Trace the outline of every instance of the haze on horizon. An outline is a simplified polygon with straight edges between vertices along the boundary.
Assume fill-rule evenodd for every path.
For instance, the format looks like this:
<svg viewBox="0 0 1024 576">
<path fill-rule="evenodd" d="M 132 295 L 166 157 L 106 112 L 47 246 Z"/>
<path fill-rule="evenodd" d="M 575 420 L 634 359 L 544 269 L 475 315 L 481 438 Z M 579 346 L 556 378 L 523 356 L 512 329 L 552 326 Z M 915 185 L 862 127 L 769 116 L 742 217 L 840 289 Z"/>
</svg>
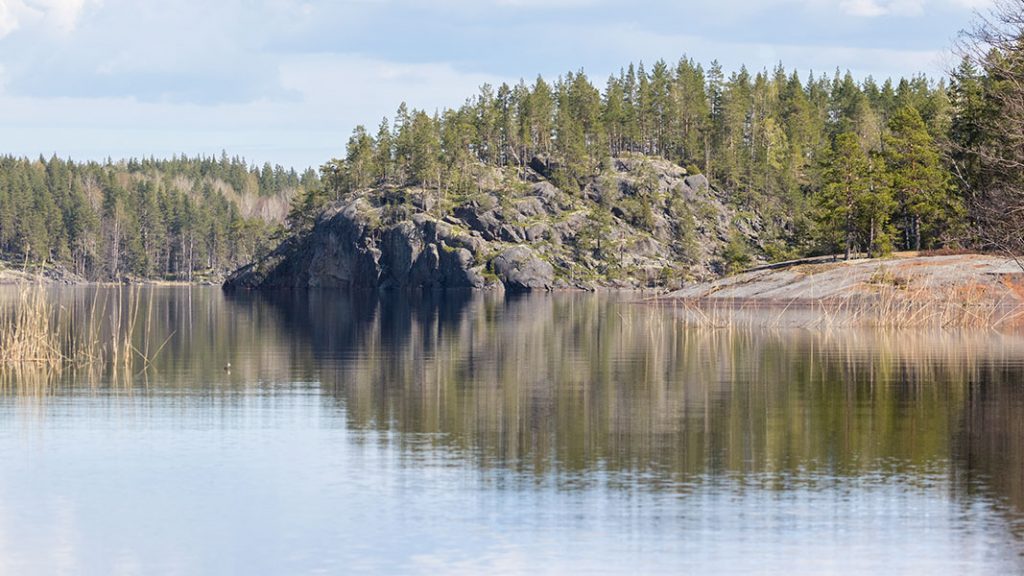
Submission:
<svg viewBox="0 0 1024 576">
<path fill-rule="evenodd" d="M 628 62 L 674 61 L 685 55 L 705 64 L 717 58 L 728 72 L 745 65 L 754 70 L 769 69 L 781 61 L 787 68 L 831 74 L 838 69 L 881 79 L 922 73 L 941 78 L 950 64 L 949 48 L 958 33 L 989 0 L 720 0 L 714 3 L 640 2 L 627 6 L 607 0 L 343 0 L 180 1 L 173 3 L 140 3 L 127 0 L 0 0 L 0 154 L 60 156 L 80 160 L 180 154 L 237 154 L 257 163 L 267 161 L 301 169 L 341 155 L 354 125 L 376 126 L 384 115 L 390 116 L 401 101 L 426 110 L 458 106 L 483 83 L 531 81 L 539 73 L 550 79 L 582 67 L 597 85 Z"/>
</svg>

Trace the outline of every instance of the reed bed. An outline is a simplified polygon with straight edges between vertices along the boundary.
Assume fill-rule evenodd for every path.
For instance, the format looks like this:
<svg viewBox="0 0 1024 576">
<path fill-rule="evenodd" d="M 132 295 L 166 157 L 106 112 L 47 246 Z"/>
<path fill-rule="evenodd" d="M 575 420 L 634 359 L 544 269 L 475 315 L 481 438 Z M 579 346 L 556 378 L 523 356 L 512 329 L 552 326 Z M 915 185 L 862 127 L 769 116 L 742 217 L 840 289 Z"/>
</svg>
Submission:
<svg viewBox="0 0 1024 576">
<path fill-rule="evenodd" d="M 58 367 L 64 360 L 62 340 L 58 331 L 53 329 L 54 321 L 52 307 L 46 299 L 45 293 L 41 289 L 27 290 L 22 291 L 13 312 L 0 325 L 0 363 L 7 365 L 14 364 L 31 364 L 52 367 Z"/>
<path fill-rule="evenodd" d="M 960 329 L 996 328 L 1021 324 L 1024 319 L 1024 306 L 1021 301 L 1013 297 L 996 297 L 987 286 L 965 284 L 937 288 L 921 287 L 910 289 L 889 286 L 879 289 L 875 294 L 850 302 L 834 303 L 821 303 L 827 315 L 833 307 L 840 316 L 844 311 L 851 324 L 895 328 L 934 327 Z"/>
<path fill-rule="evenodd" d="M 960 285 L 935 288 L 925 286 L 911 289 L 893 286 L 881 286 L 871 293 L 824 299 L 795 299 L 784 301 L 733 300 L 708 298 L 660 301 L 660 305 L 672 307 L 687 325 L 709 328 L 724 328 L 745 326 L 779 328 L 788 327 L 825 329 L 851 327 L 870 327 L 900 329 L 924 328 L 961 329 L 995 329 L 1024 325 L 1024 301 L 1008 296 L 996 297 L 984 286 Z"/>
<path fill-rule="evenodd" d="M 131 373 L 147 369 L 169 340 L 170 336 L 157 347 L 152 339 L 152 299 L 146 299 L 146 315 L 144 320 L 140 318 L 143 300 L 140 287 L 132 286 L 114 291 L 95 291 L 90 301 L 69 309 L 55 301 L 43 284 L 23 285 L 13 307 L 0 311 L 0 369 L 24 369 L 28 367 L 59 373 L 67 369 Z"/>
</svg>

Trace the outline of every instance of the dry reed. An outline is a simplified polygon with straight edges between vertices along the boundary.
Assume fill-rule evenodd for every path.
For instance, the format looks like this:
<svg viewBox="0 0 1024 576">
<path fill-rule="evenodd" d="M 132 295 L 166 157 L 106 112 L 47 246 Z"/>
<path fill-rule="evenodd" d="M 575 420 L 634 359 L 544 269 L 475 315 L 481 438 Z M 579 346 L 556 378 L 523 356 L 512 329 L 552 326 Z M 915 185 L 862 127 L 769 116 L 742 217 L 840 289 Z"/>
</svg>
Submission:
<svg viewBox="0 0 1024 576">
<path fill-rule="evenodd" d="M 1024 304 L 1012 297 L 994 297 L 984 286 L 958 285 L 935 288 L 923 287 L 880 286 L 872 293 L 825 299 L 796 299 L 769 303 L 752 300 L 739 301 L 709 298 L 662 301 L 663 305 L 669 302 L 686 324 L 708 328 L 724 328 L 750 326 L 778 328 L 789 327 L 827 329 L 848 327 L 976 329 L 992 329 L 1024 323 Z"/>
<path fill-rule="evenodd" d="M 151 346 L 152 321 L 152 300 L 148 299 L 145 324 L 142 335 L 135 334 L 140 322 L 140 311 L 143 299 L 140 288 L 133 286 L 112 293 L 96 291 L 84 310 L 79 313 L 56 304 L 42 284 L 23 285 L 13 310 L 7 310 L 0 314 L 0 367 L 21 369 L 27 366 L 44 367 L 48 370 L 59 372 L 67 368 L 97 370 L 108 368 L 115 372 L 132 373 L 139 367 L 147 369 L 169 340 L 169 336 L 159 347 Z M 135 345 L 136 340 L 141 340 L 141 348 Z"/>
<path fill-rule="evenodd" d="M 57 367 L 65 360 L 60 332 L 53 325 L 61 323 L 60 310 L 56 316 L 41 287 L 22 290 L 14 312 L 0 324 L 0 364 L 32 364 Z"/>
</svg>

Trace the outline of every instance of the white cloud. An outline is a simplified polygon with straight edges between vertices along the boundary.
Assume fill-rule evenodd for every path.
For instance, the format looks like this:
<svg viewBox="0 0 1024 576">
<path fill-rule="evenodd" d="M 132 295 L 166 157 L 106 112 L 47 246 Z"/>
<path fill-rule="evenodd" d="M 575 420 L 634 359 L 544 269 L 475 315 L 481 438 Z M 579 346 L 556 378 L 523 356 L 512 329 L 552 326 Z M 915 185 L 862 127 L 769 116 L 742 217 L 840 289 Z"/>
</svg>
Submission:
<svg viewBox="0 0 1024 576">
<path fill-rule="evenodd" d="M 93 0 L 32 0 L 29 4 L 34 4 L 36 8 L 42 11 L 44 15 L 44 22 L 59 32 L 68 33 L 75 30 L 84 11 L 88 5 L 99 5 L 99 1 Z"/>
<path fill-rule="evenodd" d="M 325 117 L 335 111 L 336 117 L 348 116 L 339 126 L 353 126 L 359 123 L 376 124 L 384 114 L 390 115 L 403 100 L 411 107 L 430 111 L 457 106 L 484 83 L 498 84 L 506 79 L 493 75 L 461 71 L 447 62 L 403 63 L 357 55 L 322 54 L 292 57 L 280 65 L 281 83 L 283 88 L 300 96 L 303 105 L 322 112 Z"/>
<path fill-rule="evenodd" d="M 18 28 L 19 22 L 9 0 L 0 0 L 0 38 L 3 38 Z"/>
<path fill-rule="evenodd" d="M 661 58 L 670 59 L 685 55 L 705 64 L 717 58 L 728 74 L 743 65 L 754 71 L 769 69 L 781 62 L 789 69 L 805 74 L 810 71 L 831 74 L 837 69 L 851 71 L 857 79 L 870 75 L 877 79 L 897 78 L 918 73 L 943 74 L 945 50 L 940 47 L 917 49 L 848 45 L 842 42 L 823 42 L 815 43 L 746 41 L 689 34 L 659 33 L 640 27 L 622 24 L 597 27 L 560 27 L 554 35 L 580 53 L 593 58 L 592 62 L 609 61 L 618 63 L 613 70 L 581 62 L 592 80 L 601 79 L 610 73 L 615 73 L 621 63 L 643 61 L 649 63 Z M 538 42 L 553 44 L 558 40 L 552 37 L 540 37 Z"/>
<path fill-rule="evenodd" d="M 887 12 L 886 8 L 882 6 L 875 0 L 844 0 L 840 4 L 840 9 L 845 13 L 852 16 L 863 17 L 875 17 L 885 15 Z"/>
<path fill-rule="evenodd" d="M 495 0 L 495 3 L 500 6 L 530 8 L 576 8 L 595 4 L 597 0 Z"/>
<path fill-rule="evenodd" d="M 22 29 L 28 29 L 38 26 L 61 33 L 69 33 L 75 30 L 86 8 L 100 5 L 102 0 L 0 0 L 0 39 Z"/>
<path fill-rule="evenodd" d="M 949 0 L 953 5 L 958 7 L 970 9 L 981 9 L 990 7 L 994 4 L 994 0 Z"/>
<path fill-rule="evenodd" d="M 870 18 L 893 15 L 898 16 L 917 16 L 923 14 L 928 0 L 842 0 L 839 4 L 840 11 L 850 16 Z"/>
<path fill-rule="evenodd" d="M 528 8 L 535 10 L 559 10 L 595 6 L 603 3 L 607 0 L 433 0 L 431 4 L 422 7 L 426 9 L 444 9 L 457 8 L 463 11 L 473 11 L 479 13 L 484 13 L 496 7 L 503 9 Z M 422 5 L 416 1 L 404 0 L 411 5 Z"/>
</svg>

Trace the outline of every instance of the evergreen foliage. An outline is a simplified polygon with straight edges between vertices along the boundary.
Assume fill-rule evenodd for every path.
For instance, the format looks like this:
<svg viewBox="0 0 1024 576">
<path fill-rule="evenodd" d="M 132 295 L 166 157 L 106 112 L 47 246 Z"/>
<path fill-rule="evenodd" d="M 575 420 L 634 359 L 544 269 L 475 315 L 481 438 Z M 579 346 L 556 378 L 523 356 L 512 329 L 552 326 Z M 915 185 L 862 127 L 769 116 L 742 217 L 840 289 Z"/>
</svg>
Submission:
<svg viewBox="0 0 1024 576">
<path fill-rule="evenodd" d="M 952 130 L 966 129 L 952 115 L 959 95 L 948 92 L 945 82 L 932 82 L 921 76 L 878 84 L 872 77 L 858 83 L 850 73 L 802 77 L 781 67 L 754 73 L 745 68 L 726 76 L 717 62 L 706 68 L 685 57 L 672 66 L 661 60 L 649 68 L 632 64 L 606 80 L 602 93 L 582 71 L 570 72 L 550 83 L 539 77 L 532 84 L 485 86 L 461 107 L 431 115 L 401 105 L 392 124 L 385 119 L 374 139 L 362 125 L 355 129 L 345 157 L 325 165 L 324 180 L 328 192 L 313 191 L 296 202 L 295 214 L 315 213 L 321 203 L 361 188 L 414 186 L 433 190 L 439 198 L 472 191 L 479 166 L 514 168 L 522 178 L 532 169 L 540 171 L 565 191 L 576 192 L 600 173 L 608 158 L 634 154 L 663 157 L 706 177 L 740 210 L 755 212 L 766 220 L 780 223 L 771 242 L 778 254 L 830 251 L 884 253 L 895 247 L 914 249 L 932 247 L 958 239 L 962 202 L 953 189 L 940 149 Z M 641 190 L 622 206 L 629 224 L 641 229 L 649 225 L 652 197 Z M 806 234 L 808 216 L 815 221 L 818 234 Z M 375 167 L 368 182 L 366 165 L 371 161 Z"/>
<path fill-rule="evenodd" d="M 286 199 L 298 188 L 319 188 L 319 176 L 312 170 L 301 175 L 278 166 L 249 167 L 241 158 L 218 157 L 175 157 L 169 160 L 133 159 L 118 163 L 77 163 L 55 157 L 34 160 L 0 156 L 0 254 L 13 262 L 55 264 L 87 278 L 104 280 L 128 277 L 194 280 L 196 273 L 218 276 L 267 252 L 276 226 L 273 215 L 268 219 L 245 215 L 243 207 L 286 205 Z"/>
</svg>

